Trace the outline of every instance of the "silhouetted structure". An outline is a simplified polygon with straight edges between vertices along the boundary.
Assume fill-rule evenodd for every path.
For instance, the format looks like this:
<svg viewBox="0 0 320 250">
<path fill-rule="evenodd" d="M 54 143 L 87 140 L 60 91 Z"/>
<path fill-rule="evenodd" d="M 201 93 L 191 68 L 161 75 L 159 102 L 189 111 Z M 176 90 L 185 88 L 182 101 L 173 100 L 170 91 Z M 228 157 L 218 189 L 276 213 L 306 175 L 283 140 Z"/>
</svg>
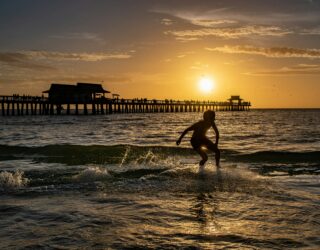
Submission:
<svg viewBox="0 0 320 250">
<path fill-rule="evenodd" d="M 49 90 L 42 92 L 48 94 L 48 101 L 57 104 L 80 103 L 78 104 L 88 103 L 102 96 L 105 96 L 105 93 L 111 93 L 103 88 L 101 84 L 83 83 L 77 83 L 77 85 L 64 84 L 52 83 Z"/>
<path fill-rule="evenodd" d="M 102 84 L 82 83 L 77 83 L 76 85 L 52 83 L 49 90 L 42 92 L 49 97 L 30 96 L 22 95 L 4 96 L 0 96 L 1 108 L 1 116 L 18 115 L 38 115 L 73 114 L 77 115 L 82 114 L 88 115 L 90 110 L 92 114 L 132 113 L 146 113 L 169 112 L 202 112 L 209 109 L 217 111 L 245 111 L 250 109 L 251 103 L 243 101 L 239 96 L 233 96 L 225 102 L 184 100 L 186 101 L 172 100 L 149 100 L 145 98 L 127 99 L 119 98 L 119 95 L 115 94 L 110 98 L 105 96 L 109 91 L 103 89 Z"/>
<path fill-rule="evenodd" d="M 112 98 L 119 99 L 120 95 L 118 94 L 113 93 L 112 96 Z"/>
<path fill-rule="evenodd" d="M 239 110 L 237 109 L 241 108 L 242 104 L 242 100 L 244 100 L 239 97 L 241 96 L 236 95 L 234 96 L 230 96 L 232 97 L 227 100 L 230 102 L 231 110 Z"/>
</svg>

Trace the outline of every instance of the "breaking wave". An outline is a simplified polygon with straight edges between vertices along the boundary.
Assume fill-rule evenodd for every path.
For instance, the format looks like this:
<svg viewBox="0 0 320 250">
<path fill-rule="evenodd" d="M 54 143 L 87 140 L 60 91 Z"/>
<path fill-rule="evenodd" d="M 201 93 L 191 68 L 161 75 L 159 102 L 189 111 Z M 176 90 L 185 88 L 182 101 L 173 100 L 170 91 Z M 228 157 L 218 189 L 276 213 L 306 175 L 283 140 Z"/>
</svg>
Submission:
<svg viewBox="0 0 320 250">
<path fill-rule="evenodd" d="M 82 171 L 78 174 L 74 176 L 74 180 L 80 182 L 88 182 L 99 181 L 104 180 L 110 177 L 110 175 L 106 169 L 104 169 L 94 166 L 90 167 L 89 167 Z"/>
<path fill-rule="evenodd" d="M 41 162 L 52 162 L 63 163 L 68 165 L 91 164 L 89 163 L 98 164 L 107 163 L 122 164 L 136 160 L 137 161 L 145 161 L 146 153 L 152 152 L 147 156 L 155 161 L 154 155 L 161 158 L 166 158 L 169 156 L 183 156 L 181 157 L 195 156 L 196 154 L 192 149 L 179 147 L 153 146 L 119 145 L 109 145 L 105 146 L 97 145 L 91 145 L 87 146 L 63 144 L 64 145 L 53 145 L 37 147 L 27 147 L 0 145 L 0 160 L 9 160 L 31 158 Z M 316 163 L 320 164 L 320 151 L 299 152 L 281 151 L 267 151 L 251 152 L 245 153 L 227 149 L 222 149 L 222 158 L 239 162 L 254 162 L 285 163 L 296 162 L 294 163 L 305 162 Z"/>
<path fill-rule="evenodd" d="M 23 187 L 27 185 L 28 181 L 29 180 L 22 175 L 24 174 L 23 172 L 18 170 L 19 171 L 17 171 L 13 173 L 5 171 L 4 172 L 0 172 L 0 191 L 13 191 Z"/>
<path fill-rule="evenodd" d="M 46 190 L 56 190 L 60 188 L 74 189 L 87 188 L 87 183 L 91 183 L 90 188 L 103 185 L 103 188 L 122 190 L 126 192 L 141 190 L 175 190 L 182 192 L 196 190 L 201 177 L 202 189 L 215 190 L 220 189 L 229 191 L 243 189 L 248 191 L 248 187 L 255 187 L 254 183 L 259 179 L 255 176 L 244 176 L 245 169 L 249 169 L 251 173 L 262 176 L 296 175 L 307 174 L 319 175 L 320 171 L 320 152 L 288 152 L 264 151 L 245 154 L 235 151 L 222 149 L 222 169 L 218 171 L 209 160 L 204 176 L 199 171 L 198 162 L 199 156 L 190 148 L 156 146 L 116 145 L 110 146 L 102 146 L 56 145 L 37 147 L 0 146 L 0 159 L 4 162 L 13 160 L 17 166 L 13 171 L 4 168 L 0 170 L 0 191 L 5 192 L 27 188 L 31 189 L 42 187 Z M 19 167 L 19 159 L 30 165 L 30 168 L 25 168 L 25 172 L 17 171 Z M 40 165 L 45 167 L 39 169 Z"/>
</svg>

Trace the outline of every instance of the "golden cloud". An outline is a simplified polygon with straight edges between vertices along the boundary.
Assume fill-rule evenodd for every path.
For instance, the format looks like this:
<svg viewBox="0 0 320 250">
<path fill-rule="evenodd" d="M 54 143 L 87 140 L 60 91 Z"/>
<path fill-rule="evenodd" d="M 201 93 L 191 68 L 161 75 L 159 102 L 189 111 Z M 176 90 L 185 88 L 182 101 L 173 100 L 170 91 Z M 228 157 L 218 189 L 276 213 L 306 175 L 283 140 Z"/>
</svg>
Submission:
<svg viewBox="0 0 320 250">
<path fill-rule="evenodd" d="M 171 35 L 175 36 L 178 40 L 191 39 L 189 38 L 195 39 L 212 36 L 229 39 L 234 39 L 238 38 L 252 35 L 265 36 L 275 36 L 279 37 L 287 35 L 293 33 L 292 31 L 286 30 L 279 27 L 273 26 L 243 26 L 245 27 L 229 28 L 231 27 L 225 28 L 206 28 L 189 30 L 175 31 L 166 31 L 165 34 L 167 35 Z"/>
<path fill-rule="evenodd" d="M 194 19 L 190 21 L 193 24 L 199 26 L 207 27 L 211 27 L 224 24 L 233 24 L 238 22 L 233 20 L 215 19 Z"/>
<path fill-rule="evenodd" d="M 67 60 L 70 61 L 86 61 L 90 62 L 107 60 L 114 59 L 127 59 L 133 57 L 129 54 L 121 54 L 123 53 L 118 54 L 96 53 L 71 53 L 59 52 L 39 51 L 24 51 L 23 54 L 28 56 L 29 58 L 36 59 L 58 60 L 59 61 Z"/>
<path fill-rule="evenodd" d="M 292 75 L 320 75 L 320 65 L 314 64 L 299 64 L 293 66 L 287 67 L 283 67 L 279 69 L 273 70 L 267 70 L 256 72 L 250 72 L 244 73 L 247 75 L 258 76 L 275 75 L 273 76 Z"/>
<path fill-rule="evenodd" d="M 129 55 L 129 53 L 107 54 L 109 53 L 68 53 L 60 52 L 38 51 L 21 51 L 17 52 L 0 52 L 0 64 L 1 64 L 7 67 L 15 67 L 27 69 L 32 70 L 56 70 L 55 66 L 49 65 L 54 61 L 78 61 L 93 62 L 106 60 L 117 59 L 127 59 L 132 57 L 132 50 Z M 45 62 L 40 62 L 40 60 L 45 60 Z"/>
<path fill-rule="evenodd" d="M 222 46 L 224 47 L 206 48 L 206 49 L 210 51 L 214 51 L 226 53 L 238 54 L 242 54 L 261 55 L 266 57 L 281 58 L 291 58 L 295 57 L 300 58 L 320 58 L 320 49 L 303 49 L 284 47 L 276 47 L 268 48 L 249 46 Z"/>
<path fill-rule="evenodd" d="M 0 52 L 0 64 L 2 64 L 6 66 L 10 66 L 20 68 L 35 70 L 55 70 L 55 68 L 51 66 L 42 64 L 36 63 L 30 60 L 30 58 L 26 55 L 22 53 L 18 52 Z"/>
</svg>

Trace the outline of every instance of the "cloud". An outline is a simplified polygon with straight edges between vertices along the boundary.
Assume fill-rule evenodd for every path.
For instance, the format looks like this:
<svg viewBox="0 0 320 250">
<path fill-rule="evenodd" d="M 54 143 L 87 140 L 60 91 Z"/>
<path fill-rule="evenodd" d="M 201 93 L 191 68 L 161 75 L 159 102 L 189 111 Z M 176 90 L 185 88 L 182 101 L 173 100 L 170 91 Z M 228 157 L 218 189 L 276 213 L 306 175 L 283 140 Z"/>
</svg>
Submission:
<svg viewBox="0 0 320 250">
<path fill-rule="evenodd" d="M 69 53 L 61 52 L 39 51 L 22 51 L 18 52 L 0 52 L 0 62 L 1 62 L 13 65 L 19 65 L 23 63 L 26 64 L 26 63 L 33 64 L 34 67 L 36 64 L 31 63 L 30 60 L 38 60 L 45 59 L 50 60 L 65 61 L 63 60 L 72 61 L 89 61 L 89 62 L 106 60 L 115 59 L 127 59 L 132 57 L 132 55 L 128 53 L 120 53 L 116 54 L 116 53 L 111 54 L 105 53 Z M 132 50 L 130 53 L 134 53 Z M 37 65 L 40 66 L 42 65 Z"/>
<path fill-rule="evenodd" d="M 161 25 L 162 24 L 166 26 L 169 26 L 173 24 L 173 21 L 172 20 L 167 18 L 163 18 L 161 21 Z"/>
<path fill-rule="evenodd" d="M 191 67 L 190 65 L 190 69 L 195 70 L 205 70 L 209 68 L 209 64 L 204 64 L 200 62 L 198 62 L 194 63 Z"/>
<path fill-rule="evenodd" d="M 176 40 L 182 42 L 187 42 L 200 40 L 200 38 L 194 37 L 176 37 Z"/>
<path fill-rule="evenodd" d="M 272 76 L 292 75 L 320 75 L 320 65 L 316 64 L 299 64 L 294 66 L 288 67 L 283 67 L 279 69 L 275 70 L 267 70 L 256 72 L 249 72 L 245 73 L 246 75 L 259 76 L 274 75 Z"/>
<path fill-rule="evenodd" d="M 54 35 L 49 37 L 57 39 L 76 40 L 85 40 L 95 42 L 101 44 L 105 44 L 105 40 L 101 38 L 98 34 L 92 33 L 85 32 L 81 33 L 68 33 L 61 35 Z"/>
<path fill-rule="evenodd" d="M 126 53 L 115 53 L 111 54 L 107 53 L 69 53 L 61 52 L 39 51 L 21 51 L 17 52 L 0 52 L 0 64 L 5 66 L 35 70 L 56 70 L 56 68 L 48 64 L 53 61 L 77 61 L 92 62 L 108 60 L 115 59 L 126 59 L 131 58 L 134 52 Z M 46 60 L 46 62 L 39 62 L 42 60 Z"/>
<path fill-rule="evenodd" d="M 37 63 L 31 61 L 29 57 L 26 54 L 18 52 L 0 52 L 0 63 L 4 64 L 4 65 L 16 67 L 21 68 L 36 70 L 55 70 L 55 68 L 51 66 Z"/>
<path fill-rule="evenodd" d="M 9 53 L 11 52 L 6 52 L 4 53 L 0 53 L 0 61 L 2 62 L 11 63 L 20 62 L 20 61 L 28 59 L 29 58 L 25 55 L 21 53 L 15 53 L 17 52 Z"/>
<path fill-rule="evenodd" d="M 318 27 L 318 28 L 308 29 L 304 29 L 298 34 L 303 35 L 320 35 L 320 28 Z"/>
<path fill-rule="evenodd" d="M 316 59 L 320 58 L 320 49 L 301 49 L 285 47 L 276 47 L 268 48 L 248 46 L 222 46 L 224 47 L 206 48 L 206 49 L 210 51 L 216 51 L 225 53 L 238 54 L 242 54 L 259 55 L 267 57 L 278 58 L 312 58 Z"/>
<path fill-rule="evenodd" d="M 29 58 L 36 59 L 45 59 L 49 60 L 66 61 L 86 61 L 91 62 L 107 60 L 114 59 L 126 59 L 131 58 L 131 55 L 126 53 L 113 54 L 103 53 L 72 53 L 60 52 L 38 51 L 25 51 L 21 53 L 23 53 L 29 57 Z"/>
<path fill-rule="evenodd" d="M 177 58 L 183 58 L 187 56 L 187 55 L 191 55 L 196 53 L 193 51 L 187 51 L 185 52 L 178 55 L 177 54 Z"/>
<path fill-rule="evenodd" d="M 207 1 L 203 2 L 199 1 L 190 3 L 186 3 L 182 6 L 170 7 L 158 7 L 151 10 L 153 12 L 163 14 L 184 20 L 185 21 L 195 24 L 195 20 L 226 20 L 246 24 L 263 24 L 276 25 L 283 24 L 291 26 L 295 23 L 300 23 L 298 24 L 306 23 L 311 24 L 309 23 L 319 24 L 319 14 L 317 8 L 319 4 L 316 6 L 311 7 L 310 4 L 306 4 L 299 0 L 294 2 L 291 0 L 278 2 L 280 1 L 275 0 L 271 2 L 269 1 L 262 2 L 258 4 L 253 4 L 248 1 L 242 1 L 236 0 L 234 1 L 225 1 L 222 3 L 218 1 Z M 296 12 L 298 8 L 300 12 Z"/>
<path fill-rule="evenodd" d="M 217 15 L 217 13 L 222 11 L 226 9 L 224 8 L 220 9 L 214 10 L 209 13 L 196 14 L 189 11 L 177 12 L 165 11 L 161 11 L 153 10 L 152 12 L 164 14 L 169 15 L 177 19 L 177 18 L 184 21 L 197 26 L 208 27 L 212 27 L 220 25 L 226 25 L 238 23 L 235 20 L 222 18 Z M 161 22 L 165 25 L 170 25 L 174 22 L 171 19 L 167 18 L 163 18 Z"/>
<path fill-rule="evenodd" d="M 191 23 L 198 26 L 209 27 L 213 27 L 218 25 L 227 24 L 234 24 L 238 22 L 233 20 L 215 19 L 194 19 L 190 21 L 192 22 Z"/>
<path fill-rule="evenodd" d="M 166 31 L 165 34 L 175 36 L 179 40 L 190 39 L 197 39 L 211 36 L 223 38 L 228 39 L 234 39 L 242 37 L 250 36 L 254 35 L 263 36 L 274 36 L 281 37 L 292 33 L 294 32 L 274 26 L 243 26 L 245 27 L 229 28 L 207 28 L 187 30 L 177 31 Z"/>
</svg>

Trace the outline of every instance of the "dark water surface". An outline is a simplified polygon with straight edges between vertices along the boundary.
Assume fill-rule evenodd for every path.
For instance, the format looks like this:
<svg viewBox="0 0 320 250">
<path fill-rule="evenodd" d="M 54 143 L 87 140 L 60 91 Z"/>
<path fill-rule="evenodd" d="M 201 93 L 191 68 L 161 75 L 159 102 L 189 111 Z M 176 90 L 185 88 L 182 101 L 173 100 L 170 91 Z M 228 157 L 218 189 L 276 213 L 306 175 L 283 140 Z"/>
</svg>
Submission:
<svg viewBox="0 0 320 250">
<path fill-rule="evenodd" d="M 183 130 L 201 117 L 199 113 L 109 115 L 105 116 L 0 117 L 0 249 L 155 249 L 225 249 L 232 248 L 255 249 L 318 249 L 320 245 L 320 110 L 253 110 L 249 112 L 217 112 L 217 125 L 220 131 L 222 156 L 222 169 L 216 169 L 212 155 L 204 172 L 199 174 L 198 164 L 199 158 L 189 147 L 190 133 L 179 147 L 175 146 L 176 139 Z M 215 138 L 211 130 L 208 136 Z"/>
</svg>

